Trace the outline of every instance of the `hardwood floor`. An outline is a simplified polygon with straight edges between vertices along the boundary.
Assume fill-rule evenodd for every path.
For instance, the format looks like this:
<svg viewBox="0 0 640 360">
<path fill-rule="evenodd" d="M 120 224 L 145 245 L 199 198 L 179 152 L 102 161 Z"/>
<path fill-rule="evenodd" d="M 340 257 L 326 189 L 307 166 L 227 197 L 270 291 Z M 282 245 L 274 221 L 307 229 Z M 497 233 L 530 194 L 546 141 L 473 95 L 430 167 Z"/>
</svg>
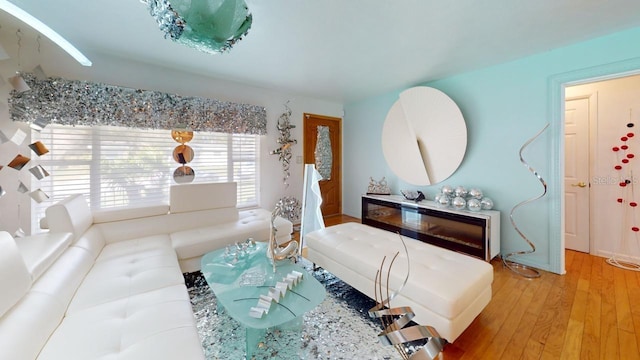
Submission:
<svg viewBox="0 0 640 360">
<path fill-rule="evenodd" d="M 536 279 L 526 279 L 504 268 L 500 259 L 493 259 L 494 275 L 492 300 L 484 310 L 453 344 L 448 344 L 438 359 L 640 359 L 640 273 L 614 267 L 606 263 L 607 259 L 573 251 L 566 251 L 566 261 L 567 274 L 562 276 L 542 271 L 541 277 Z M 352 221 L 359 222 L 359 219 L 346 216 L 334 216 L 325 218 L 326 226 Z"/>
</svg>

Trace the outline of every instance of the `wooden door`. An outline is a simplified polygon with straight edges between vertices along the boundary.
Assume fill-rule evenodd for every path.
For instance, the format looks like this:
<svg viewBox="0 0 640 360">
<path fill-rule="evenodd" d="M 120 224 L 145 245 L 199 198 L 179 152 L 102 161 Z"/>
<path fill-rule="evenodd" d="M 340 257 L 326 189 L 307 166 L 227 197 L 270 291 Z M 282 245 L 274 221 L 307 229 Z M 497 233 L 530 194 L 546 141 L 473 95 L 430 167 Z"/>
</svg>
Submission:
<svg viewBox="0 0 640 360">
<path fill-rule="evenodd" d="M 321 207 L 323 216 L 337 215 L 342 213 L 342 197 L 341 190 L 342 186 L 341 167 L 341 140 L 342 136 L 341 129 L 341 119 L 339 118 L 310 114 L 305 113 L 303 121 L 304 132 L 303 155 L 305 164 L 316 164 L 316 153 L 318 142 L 319 127 L 324 127 L 321 132 L 325 135 L 327 128 L 331 151 L 330 170 L 322 171 L 327 174 L 326 178 L 320 181 L 319 185 L 323 201 Z"/>
<path fill-rule="evenodd" d="M 589 168 L 590 161 L 589 126 L 589 97 L 565 101 L 565 179 L 564 183 L 565 191 L 565 248 L 588 253 L 590 249 L 590 216 L 589 199 L 590 195 Z"/>
</svg>

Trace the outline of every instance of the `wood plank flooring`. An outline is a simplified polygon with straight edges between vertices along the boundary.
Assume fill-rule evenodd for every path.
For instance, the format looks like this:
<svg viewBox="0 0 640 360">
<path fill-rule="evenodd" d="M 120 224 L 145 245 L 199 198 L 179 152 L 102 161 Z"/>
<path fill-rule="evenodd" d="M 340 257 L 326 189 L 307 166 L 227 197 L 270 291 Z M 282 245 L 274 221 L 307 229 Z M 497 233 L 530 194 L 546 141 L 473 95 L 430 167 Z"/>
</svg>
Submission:
<svg viewBox="0 0 640 360">
<path fill-rule="evenodd" d="M 493 259 L 494 275 L 492 300 L 484 310 L 453 344 L 447 344 L 439 359 L 634 359 L 640 359 L 640 273 L 622 269 L 607 264 L 604 258 L 567 250 L 565 259 L 567 274 L 562 276 L 544 271 L 539 279 L 526 279 L 503 267 L 499 259 Z M 359 222 L 357 218 L 339 215 L 325 218 L 326 226 L 350 221 Z"/>
</svg>

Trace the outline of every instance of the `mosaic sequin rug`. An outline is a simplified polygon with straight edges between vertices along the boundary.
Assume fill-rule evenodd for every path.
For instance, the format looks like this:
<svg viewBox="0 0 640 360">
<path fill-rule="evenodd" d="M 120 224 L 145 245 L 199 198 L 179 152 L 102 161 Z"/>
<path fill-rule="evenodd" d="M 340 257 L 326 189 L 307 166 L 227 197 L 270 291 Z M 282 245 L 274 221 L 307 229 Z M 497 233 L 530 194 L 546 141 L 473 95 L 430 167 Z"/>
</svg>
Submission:
<svg viewBox="0 0 640 360">
<path fill-rule="evenodd" d="M 251 359 L 373 359 L 400 359 L 399 355 L 392 346 L 383 345 L 378 340 L 377 334 L 382 330 L 378 320 L 370 319 L 367 312 L 376 303 L 323 269 L 312 270 L 310 264 L 302 264 L 327 288 L 327 295 L 324 301 L 313 310 L 305 314 L 302 332 L 294 331 L 277 331 L 267 334 L 265 340 Z M 197 325 L 207 359 L 241 360 L 245 358 L 245 330 L 239 323 L 230 317 L 222 310 L 218 311 L 215 296 L 200 273 L 186 274 L 193 311 L 197 320 Z"/>
</svg>

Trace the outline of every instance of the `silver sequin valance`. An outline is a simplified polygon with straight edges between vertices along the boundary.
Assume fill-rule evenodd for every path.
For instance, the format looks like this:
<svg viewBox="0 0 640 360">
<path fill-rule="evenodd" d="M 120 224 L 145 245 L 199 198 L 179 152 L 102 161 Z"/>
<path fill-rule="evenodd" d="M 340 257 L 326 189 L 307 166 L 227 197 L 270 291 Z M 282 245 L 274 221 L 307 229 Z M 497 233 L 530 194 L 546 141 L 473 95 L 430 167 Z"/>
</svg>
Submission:
<svg viewBox="0 0 640 360">
<path fill-rule="evenodd" d="M 31 74 L 21 74 L 31 89 L 22 93 L 12 91 L 9 100 L 11 118 L 15 121 L 33 122 L 39 119 L 45 119 L 57 124 L 70 125 L 101 125 L 161 129 L 169 129 L 186 125 L 196 131 L 203 131 L 262 135 L 266 134 L 266 109 L 260 106 L 234 103 L 195 97 L 186 97 L 155 91 L 140 90 L 91 82 L 53 78 L 40 80 Z"/>
</svg>

